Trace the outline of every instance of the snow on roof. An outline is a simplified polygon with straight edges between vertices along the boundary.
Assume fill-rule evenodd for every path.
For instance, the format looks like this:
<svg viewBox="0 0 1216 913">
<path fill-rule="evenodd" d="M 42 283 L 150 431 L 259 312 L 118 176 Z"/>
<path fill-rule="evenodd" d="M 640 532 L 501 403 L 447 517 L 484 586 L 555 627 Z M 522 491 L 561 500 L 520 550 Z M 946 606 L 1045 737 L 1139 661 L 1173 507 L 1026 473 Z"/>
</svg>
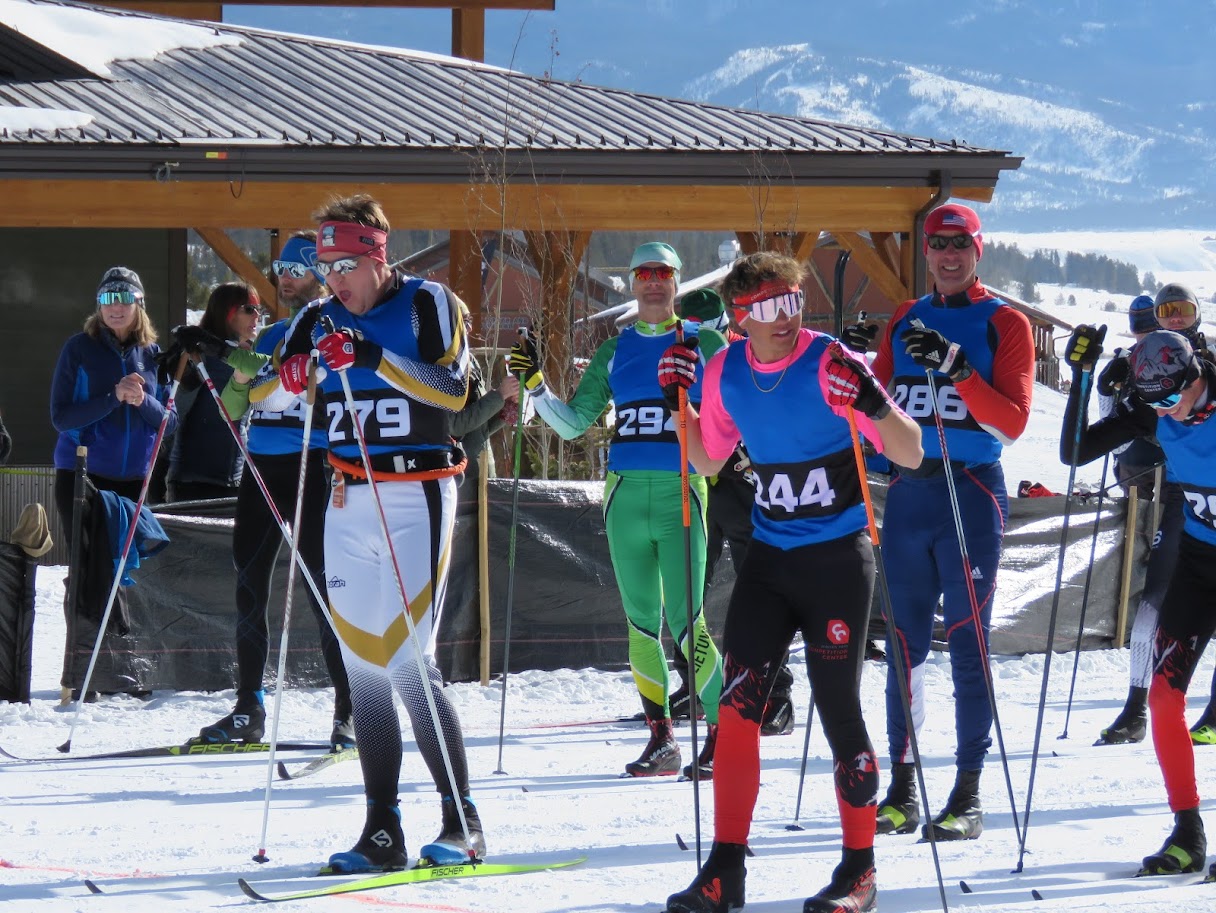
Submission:
<svg viewBox="0 0 1216 913">
<path fill-rule="evenodd" d="M 150 59 L 168 51 L 240 44 L 242 39 L 232 34 L 222 34 L 214 27 L 147 15 L 121 14 L 79 6 L 35 3 L 28 0 L 0 0 L 0 22 L 69 60 L 73 60 L 100 77 L 110 77 L 109 63 L 116 60 Z"/>
<path fill-rule="evenodd" d="M 31 130 L 52 132 L 58 129 L 75 129 L 89 124 L 93 119 L 91 114 L 79 111 L 33 107 L 14 107 L 0 106 L 0 129 L 15 132 Z"/>
</svg>

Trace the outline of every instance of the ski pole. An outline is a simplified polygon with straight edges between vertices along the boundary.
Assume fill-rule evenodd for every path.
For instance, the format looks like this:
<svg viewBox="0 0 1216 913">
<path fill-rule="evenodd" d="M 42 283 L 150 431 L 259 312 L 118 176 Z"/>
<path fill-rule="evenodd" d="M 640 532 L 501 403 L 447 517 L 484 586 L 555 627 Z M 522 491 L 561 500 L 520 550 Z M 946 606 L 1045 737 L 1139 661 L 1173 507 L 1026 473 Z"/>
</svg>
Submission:
<svg viewBox="0 0 1216 913">
<path fill-rule="evenodd" d="M 980 660 L 997 740 L 1016 834 L 1020 837 L 1018 825 L 1018 815 L 995 691 L 987 642 L 976 592 L 952 467 L 950 462 L 944 425 L 937 398 L 937 388 L 932 369 L 926 367 L 925 372 L 939 444 L 959 549 L 964 579 L 969 600 Z M 914 319 L 911 323 L 919 328 L 925 327 L 921 321 Z"/>
<path fill-rule="evenodd" d="M 68 683 L 66 695 L 62 700 L 63 705 L 70 701 L 71 685 L 74 669 L 75 626 L 78 615 L 79 582 L 83 572 L 79 565 L 82 542 L 81 530 L 86 499 L 87 461 L 87 448 L 81 444 L 76 449 L 72 512 L 69 545 L 68 578 L 66 600 L 66 623 L 67 631 L 63 678 Z"/>
<path fill-rule="evenodd" d="M 799 824 L 801 803 L 802 802 L 809 751 L 809 746 L 815 706 L 814 699 L 814 694 L 812 691 L 809 701 L 804 741 L 797 794 L 795 812 L 793 822 L 786 826 L 786 830 L 795 831 L 801 831 L 805 829 Z"/>
<path fill-rule="evenodd" d="M 1055 583 L 1049 619 L 1044 666 L 1029 776 L 1023 824 L 1019 838 L 1019 850 L 1015 873 L 1022 871 L 1042 729 L 1044 717 L 1059 601 L 1059 596 L 1063 573 L 1071 508 L 1072 493 L 1077 467 L 1077 461 L 1088 398 L 1092 367 L 1082 367 L 1078 393 L 1079 397 L 1063 516 Z M 1106 334 L 1103 326 L 1099 340 Z"/>
<path fill-rule="evenodd" d="M 899 686 L 900 698 L 914 763 L 922 805 L 926 821 L 930 822 L 927 828 L 943 912 L 948 913 L 949 908 L 945 892 L 935 830 L 931 823 L 931 815 L 919 746 L 912 715 L 910 690 L 903 650 L 894 625 L 891 600 L 882 555 L 881 542 L 875 516 L 859 431 L 854 408 L 850 405 L 846 408 L 859 484 L 866 512 L 868 531 L 873 547 L 877 581 L 880 594 L 880 604 L 889 644 L 888 655 L 892 657 Z M 833 343 L 830 348 L 833 358 L 846 359 L 841 343 Z"/>
<path fill-rule="evenodd" d="M 1078 672 L 1079 654 L 1083 635 L 1096 551 L 1096 544 L 1100 528 L 1103 503 L 1102 493 L 1105 487 L 1110 455 L 1109 451 L 1104 457 L 1100 481 L 1099 496 L 1094 519 L 1089 562 L 1086 572 L 1078 629 L 1073 658 L 1073 666 L 1063 731 L 1057 738 L 1062 740 L 1068 738 L 1068 728 Z"/>
<path fill-rule="evenodd" d="M 278 660 L 269 753 L 267 765 L 261 836 L 258 851 L 253 857 L 254 862 L 263 863 L 270 861 L 266 851 L 269 814 L 279 727 L 282 696 L 284 688 L 289 629 L 293 604 L 295 568 L 299 550 L 299 535 L 305 498 L 305 484 L 312 429 L 316 386 L 316 362 L 319 354 L 314 350 L 309 357 L 307 373 L 307 385 L 304 397 L 305 411 L 298 478 L 287 579 L 285 590 L 283 620 Z"/>
<path fill-rule="evenodd" d="M 116 598 L 137 528 L 139 519 L 150 485 L 152 475 L 173 409 L 177 392 L 189 358 L 183 353 L 178 362 L 160 424 L 154 439 L 148 465 L 144 475 L 139 496 L 126 532 L 106 604 L 101 620 L 90 659 L 77 701 L 67 741 L 56 748 L 63 753 L 70 753 L 73 736 L 79 721 L 81 707 L 85 700 Z"/>
<path fill-rule="evenodd" d="M 692 563 L 690 489 L 688 432 L 687 427 L 688 391 L 681 385 L 678 392 L 678 420 L 677 425 L 680 455 L 680 475 L 686 599 L 686 639 L 684 653 L 689 665 L 690 686 L 689 690 L 690 732 L 692 751 L 692 775 L 697 869 L 699 872 L 702 864 L 702 849 L 700 815 L 700 789 L 698 739 L 698 707 L 700 697 L 697 682 L 698 664 L 694 642 L 694 604 Z M 683 321 L 676 320 L 676 337 L 678 342 L 684 342 Z"/>
<path fill-rule="evenodd" d="M 346 411 L 350 417 L 353 434 L 356 440 L 365 472 L 370 494 L 375 506 L 384 543 L 391 563 L 409 639 L 413 644 L 423 694 L 426 701 L 453 797 L 453 802 L 467 846 L 472 842 L 460 792 L 435 701 L 432 683 L 427 672 L 428 666 L 412 615 L 407 591 L 370 457 L 360 414 L 356 408 L 352 391 L 346 370 L 338 370 L 338 374 L 342 387 Z M 330 317 L 321 317 L 324 333 L 335 333 L 335 327 Z M 431 600 L 439 599 L 435 587 L 431 586 Z"/>
<path fill-rule="evenodd" d="M 514 594 L 518 511 L 521 470 L 524 415 L 527 395 L 523 373 L 518 375 L 519 385 L 513 459 L 512 502 L 509 529 L 507 590 L 504 629 L 503 663 L 498 748 L 498 764 L 493 774 L 506 775 L 503 765 L 503 755 L 506 701 L 509 671 L 509 660 Z M 518 332 L 525 341 L 528 337 L 528 330 L 522 326 Z"/>
</svg>

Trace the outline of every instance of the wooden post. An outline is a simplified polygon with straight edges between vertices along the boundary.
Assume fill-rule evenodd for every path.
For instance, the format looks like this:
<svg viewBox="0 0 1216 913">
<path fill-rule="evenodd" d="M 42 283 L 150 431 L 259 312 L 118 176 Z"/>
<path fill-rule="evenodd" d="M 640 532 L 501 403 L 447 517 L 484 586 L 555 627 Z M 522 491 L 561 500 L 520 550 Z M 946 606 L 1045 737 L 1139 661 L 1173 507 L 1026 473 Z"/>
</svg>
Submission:
<svg viewBox="0 0 1216 913">
<path fill-rule="evenodd" d="M 1120 595 L 1117 611 L 1116 630 L 1114 645 L 1117 650 L 1124 647 L 1127 624 L 1128 606 L 1130 598 L 1132 564 L 1135 558 L 1135 546 L 1137 535 L 1138 494 L 1136 487 L 1132 486 L 1129 491 Z"/>
<path fill-rule="evenodd" d="M 480 644 L 480 680 L 482 686 L 488 686 L 490 679 L 490 662 L 492 635 L 490 605 L 488 529 L 489 523 L 488 496 L 489 451 L 486 447 L 479 455 L 479 474 L 477 499 L 478 507 L 478 556 L 479 582 L 478 586 L 480 614 L 481 637 Z"/>
</svg>

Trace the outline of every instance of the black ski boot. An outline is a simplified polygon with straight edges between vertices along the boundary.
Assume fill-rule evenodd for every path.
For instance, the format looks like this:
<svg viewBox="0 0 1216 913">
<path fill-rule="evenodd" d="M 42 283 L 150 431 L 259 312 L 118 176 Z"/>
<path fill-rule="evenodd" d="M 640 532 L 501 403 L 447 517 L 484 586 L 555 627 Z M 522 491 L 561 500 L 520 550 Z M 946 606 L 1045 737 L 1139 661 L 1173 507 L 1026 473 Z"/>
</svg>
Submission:
<svg viewBox="0 0 1216 913">
<path fill-rule="evenodd" d="M 690 719 L 690 704 L 689 689 L 686 682 L 682 682 L 678 689 L 669 696 L 670 717 L 674 720 L 679 719 Z"/>
<path fill-rule="evenodd" d="M 672 775 L 679 773 L 681 759 L 680 750 L 673 733 L 672 723 L 670 719 L 646 721 L 651 731 L 651 737 L 643 751 L 636 761 L 628 763 L 625 768 L 625 777 L 646 777 Z"/>
<path fill-rule="evenodd" d="M 1142 868 L 1136 875 L 1168 875 L 1200 872 L 1203 868 L 1206 856 L 1206 838 L 1198 808 L 1176 812 L 1175 817 L 1176 825 L 1158 853 L 1143 858 Z"/>
<path fill-rule="evenodd" d="M 405 848 L 398 804 L 386 805 L 369 801 L 364 829 L 358 841 L 351 850 L 334 854 L 329 858 L 329 871 L 334 874 L 364 873 L 399 870 L 408 867 L 408 858 Z"/>
<path fill-rule="evenodd" d="M 330 737 L 330 751 L 337 752 L 346 749 L 354 748 L 356 744 L 355 732 L 352 718 L 348 716 L 344 718 L 334 718 L 333 725 Z"/>
<path fill-rule="evenodd" d="M 1102 730 L 1100 737 L 1094 745 L 1111 745 L 1140 742 L 1145 738 L 1147 727 L 1147 688 L 1131 687 L 1126 704 L 1112 725 Z"/>
<path fill-rule="evenodd" d="M 708 724 L 706 736 L 697 761 L 698 779 L 702 781 L 712 780 L 713 776 L 714 758 L 718 728 L 718 724 Z M 693 766 L 691 763 L 683 768 L 682 775 L 685 779 L 691 780 L 693 776 Z"/>
<path fill-rule="evenodd" d="M 239 742 L 254 743 L 262 739 L 265 731 L 266 713 L 263 705 L 264 691 L 238 694 L 236 705 L 232 712 L 212 725 L 201 729 L 197 740 L 202 743 L 213 744 L 229 742 Z"/>
<path fill-rule="evenodd" d="M 876 909 L 877 890 L 873 848 L 863 849 L 846 849 L 842 850 L 842 861 L 834 871 L 831 882 L 817 894 L 804 902 L 803 913 L 859 913 Z"/>
<path fill-rule="evenodd" d="M 745 887 L 746 869 L 744 863 L 746 848 L 745 844 L 714 843 L 704 864 L 688 888 L 670 896 L 667 901 L 666 913 L 732 913 L 743 908 L 745 900 Z"/>
<path fill-rule="evenodd" d="M 876 819 L 877 834 L 906 834 L 915 832 L 919 823 L 919 806 L 915 770 L 915 765 L 911 763 L 894 763 L 892 767 L 891 775 L 892 779 L 885 799 L 880 803 Z"/>
<path fill-rule="evenodd" d="M 762 719 L 760 730 L 763 736 L 784 735 L 792 732 L 795 725 L 794 708 L 792 703 L 791 694 L 794 679 L 787 663 L 778 669 Z"/>
<path fill-rule="evenodd" d="M 933 837 L 938 841 L 976 839 L 983 832 L 983 816 L 979 793 L 979 781 L 982 770 L 959 770 L 956 774 L 956 781 L 944 809 L 933 819 L 932 824 L 922 827 L 922 834 L 925 840 L 930 840 L 929 828 L 933 828 Z"/>
<path fill-rule="evenodd" d="M 476 807 L 470 798 L 466 797 L 461 800 L 461 807 L 464 813 L 469 835 L 467 841 L 452 797 L 444 796 L 442 800 L 442 829 L 440 835 L 432 842 L 422 847 L 419 852 L 419 858 L 440 866 L 463 864 L 484 859 L 486 848 L 482 825 Z"/>
</svg>

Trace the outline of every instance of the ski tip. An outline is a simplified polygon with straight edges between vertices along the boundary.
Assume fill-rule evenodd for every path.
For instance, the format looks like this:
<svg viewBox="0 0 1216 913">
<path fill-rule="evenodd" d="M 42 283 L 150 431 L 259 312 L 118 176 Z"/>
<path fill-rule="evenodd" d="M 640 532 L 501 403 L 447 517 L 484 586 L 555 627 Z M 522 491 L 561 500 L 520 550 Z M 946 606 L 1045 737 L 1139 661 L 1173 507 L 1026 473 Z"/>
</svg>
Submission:
<svg viewBox="0 0 1216 913">
<path fill-rule="evenodd" d="M 277 775 L 280 780 L 288 780 L 292 779 L 291 775 L 286 766 L 282 761 L 277 761 Z"/>
<path fill-rule="evenodd" d="M 676 833 L 676 842 L 679 848 L 683 851 L 688 851 L 689 847 L 688 846 L 679 833 Z"/>
<path fill-rule="evenodd" d="M 806 829 L 798 823 L 792 823 L 785 826 L 785 830 L 790 831 L 803 831 Z"/>
<path fill-rule="evenodd" d="M 100 894 L 104 893 L 101 888 L 96 885 L 96 883 L 89 879 L 84 879 L 84 884 L 91 894 Z"/>
<path fill-rule="evenodd" d="M 238 885 L 242 892 L 248 897 L 256 901 L 265 901 L 268 899 L 259 893 L 243 878 L 238 878 Z"/>
<path fill-rule="evenodd" d="M 1042 901 L 1044 898 L 1037 889 L 1032 889 L 1031 894 L 1032 898 L 1037 901 Z"/>
<path fill-rule="evenodd" d="M 747 857 L 754 857 L 756 853 L 754 853 L 749 845 L 745 845 L 745 853 Z"/>
<path fill-rule="evenodd" d="M 529 791 L 527 787 L 523 785 L 521 785 L 521 789 L 523 793 L 528 793 Z"/>
<path fill-rule="evenodd" d="M 966 894 L 974 893 L 970 887 L 965 880 L 960 880 L 959 885 L 962 892 Z"/>
</svg>

